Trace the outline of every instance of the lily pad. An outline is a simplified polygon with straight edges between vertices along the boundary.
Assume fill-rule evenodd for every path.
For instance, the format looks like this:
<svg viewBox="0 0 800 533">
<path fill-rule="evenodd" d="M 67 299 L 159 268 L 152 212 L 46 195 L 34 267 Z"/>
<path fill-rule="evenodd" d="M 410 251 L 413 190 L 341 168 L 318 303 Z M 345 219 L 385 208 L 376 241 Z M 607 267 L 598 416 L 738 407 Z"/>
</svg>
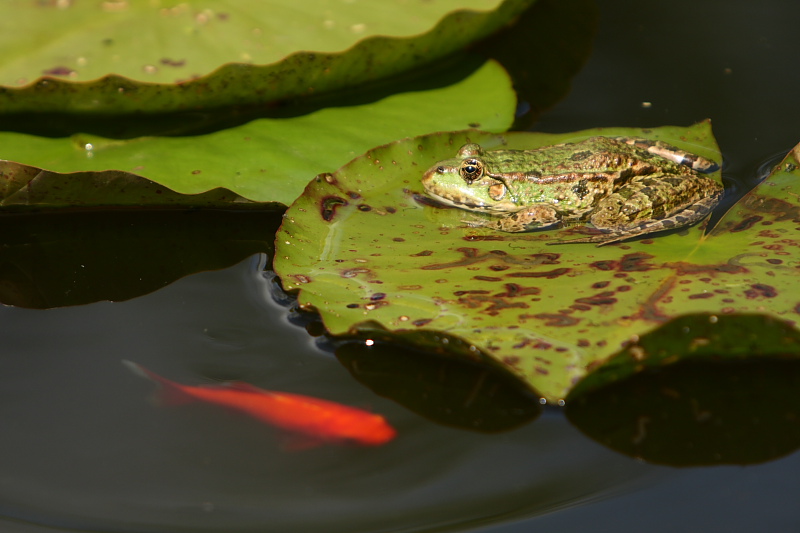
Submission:
<svg viewBox="0 0 800 533">
<path fill-rule="evenodd" d="M 67 138 L 49 138 L 0 131 L 0 158 L 56 173 L 95 172 L 114 170 L 150 179 L 181 193 L 195 194 L 219 187 L 224 187 L 253 200 L 289 204 L 299 195 L 310 178 L 321 172 L 336 169 L 358 154 L 379 143 L 442 129 L 462 129 L 476 123 L 491 131 L 504 131 L 512 123 L 516 99 L 509 78 L 500 65 L 491 61 L 480 64 L 470 61 L 456 71 L 457 79 L 448 85 L 391 95 L 375 102 L 339 107 L 330 107 L 292 117 L 263 119 L 208 134 L 177 137 L 141 137 L 125 140 L 103 138 L 81 133 Z"/>
<path fill-rule="evenodd" d="M 546 242 L 573 236 L 580 228 L 511 234 L 464 226 L 462 210 L 434 206 L 422 193 L 421 173 L 439 160 L 451 157 L 465 142 L 478 142 L 486 148 L 528 148 L 583 139 L 595 135 L 628 135 L 661 140 L 717 161 L 721 159 L 708 122 L 689 127 L 664 127 L 645 130 L 616 128 L 598 129 L 568 134 L 514 133 L 494 135 L 472 131 L 429 135 L 376 148 L 334 173 L 318 176 L 288 211 L 276 239 L 275 269 L 287 290 L 299 290 L 300 306 L 318 311 L 331 334 L 367 334 L 377 328 L 406 334 L 414 330 L 433 330 L 465 341 L 463 355 L 479 350 L 504 365 L 550 402 L 562 400 L 573 386 L 602 362 L 675 316 L 691 313 L 733 313 L 758 312 L 793 320 L 799 302 L 790 287 L 797 281 L 797 251 L 791 244 L 797 223 L 784 208 L 753 225 L 742 224 L 737 210 L 726 216 L 712 236 L 705 236 L 702 225 L 675 233 L 597 248 L 589 243 L 549 247 Z M 800 187 L 791 183 L 776 187 L 772 178 L 751 194 L 773 196 L 780 187 L 787 207 Z M 797 167 L 782 165 L 784 178 L 797 178 Z"/>
<path fill-rule="evenodd" d="M 499 29 L 530 5 L 533 0 L 456 0 L 426 1 L 388 0 L 370 5 L 356 2 L 319 0 L 258 2 L 197 0 L 190 3 L 177 1 L 33 2 L 16 0 L 0 3 L 0 107 L 5 113 L 66 111 L 86 113 L 142 113 L 257 104 L 363 85 L 437 60 Z"/>
</svg>

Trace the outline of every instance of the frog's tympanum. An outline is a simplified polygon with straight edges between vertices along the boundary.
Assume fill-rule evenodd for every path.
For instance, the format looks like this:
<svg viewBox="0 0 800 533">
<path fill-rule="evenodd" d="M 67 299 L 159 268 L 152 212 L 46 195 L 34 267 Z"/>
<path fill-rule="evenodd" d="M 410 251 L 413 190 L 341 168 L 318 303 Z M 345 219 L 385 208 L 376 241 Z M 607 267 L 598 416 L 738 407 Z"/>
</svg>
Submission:
<svg viewBox="0 0 800 533">
<path fill-rule="evenodd" d="M 560 224 L 590 223 L 603 233 L 561 243 L 593 242 L 602 245 L 654 232 L 688 226 L 705 218 L 719 202 L 724 190 L 717 182 L 701 173 L 718 169 L 714 162 L 658 141 L 627 138 L 594 137 L 577 143 L 556 145 L 533 150 L 508 150 L 484 151 L 478 144 L 466 144 L 459 151 L 457 157 L 439 162 L 424 174 L 422 182 L 427 193 L 442 203 L 470 211 L 492 215 L 469 223 L 508 232 L 522 232 Z"/>
</svg>

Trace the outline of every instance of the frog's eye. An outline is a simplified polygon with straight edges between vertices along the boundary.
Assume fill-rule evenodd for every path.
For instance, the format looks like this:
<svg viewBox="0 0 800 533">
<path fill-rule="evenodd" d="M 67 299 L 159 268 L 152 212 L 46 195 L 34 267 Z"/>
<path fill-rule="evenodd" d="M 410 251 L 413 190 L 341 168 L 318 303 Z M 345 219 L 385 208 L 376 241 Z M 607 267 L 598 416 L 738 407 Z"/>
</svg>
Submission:
<svg viewBox="0 0 800 533">
<path fill-rule="evenodd" d="M 467 159 L 462 162 L 460 169 L 460 173 L 463 179 L 469 184 L 480 178 L 483 172 L 483 163 L 477 159 Z"/>
</svg>

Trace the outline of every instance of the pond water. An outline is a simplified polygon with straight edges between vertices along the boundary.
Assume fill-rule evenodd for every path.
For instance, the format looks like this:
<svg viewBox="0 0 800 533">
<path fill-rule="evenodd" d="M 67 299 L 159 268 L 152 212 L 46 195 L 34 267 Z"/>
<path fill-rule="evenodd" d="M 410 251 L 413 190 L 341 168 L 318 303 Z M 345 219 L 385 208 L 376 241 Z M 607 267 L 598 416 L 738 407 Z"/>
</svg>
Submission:
<svg viewBox="0 0 800 533">
<path fill-rule="evenodd" d="M 71 531 L 128 532 L 390 532 L 477 531 L 488 533 L 516 533 L 524 531 L 800 531 L 800 456 L 796 453 L 757 465 L 678 468 L 651 464 L 622 455 L 594 442 L 572 426 L 558 408 L 548 408 L 534 421 L 504 432 L 483 433 L 441 424 L 375 392 L 354 378 L 353 366 L 340 363 L 338 345 L 319 335 L 315 321 L 298 315 L 274 281 L 265 255 L 248 252 L 233 267 L 187 276 L 145 296 L 115 303 L 103 302 L 44 310 L 0 306 L 0 410 L 4 424 L 0 447 L 0 531 L 28 533 Z M 793 66 L 800 42 L 795 26 L 800 10 L 795 0 L 757 2 L 601 2 L 593 51 L 563 100 L 542 114 L 532 129 L 557 132 L 600 126 L 686 125 L 710 117 L 725 158 L 724 171 L 728 185 L 743 192 L 756 181 L 761 166 L 800 141 L 799 71 Z M 154 406 L 146 400 L 156 387 L 128 371 L 119 361 L 131 360 L 182 384 L 237 379 L 268 389 L 308 394 L 381 413 L 400 434 L 386 446 L 372 448 L 332 445 L 297 450 L 283 432 L 210 405 Z M 69 263 L 59 275 L 77 280 L 84 265 Z M 57 256 L 42 259 L 55 271 L 60 263 Z M 275 228 L 280 214 L 272 214 L 269 227 Z M 376 345 L 376 358 L 387 347 Z"/>
</svg>

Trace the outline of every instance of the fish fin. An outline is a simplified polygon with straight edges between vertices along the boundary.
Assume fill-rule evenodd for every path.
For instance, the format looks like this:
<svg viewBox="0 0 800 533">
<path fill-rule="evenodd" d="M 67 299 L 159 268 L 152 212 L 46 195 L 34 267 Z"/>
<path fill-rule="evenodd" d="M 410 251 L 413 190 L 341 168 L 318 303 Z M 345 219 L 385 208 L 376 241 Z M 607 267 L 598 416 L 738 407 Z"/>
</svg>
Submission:
<svg viewBox="0 0 800 533">
<path fill-rule="evenodd" d="M 153 380 L 149 371 L 140 365 L 132 361 L 123 359 L 121 363 L 132 372 L 137 375 L 144 378 Z"/>
<path fill-rule="evenodd" d="M 223 385 L 224 387 L 244 392 L 264 394 L 271 394 L 270 392 L 245 382 L 235 381 L 231 381 L 233 382 L 228 382 Z"/>
<path fill-rule="evenodd" d="M 135 374 L 154 382 L 159 385 L 159 389 L 149 398 L 150 402 L 155 405 L 180 405 L 190 403 L 195 401 L 194 397 L 184 391 L 182 387 L 177 383 L 162 377 L 157 374 L 134 362 L 127 360 L 122 360 L 122 364 Z"/>
</svg>

